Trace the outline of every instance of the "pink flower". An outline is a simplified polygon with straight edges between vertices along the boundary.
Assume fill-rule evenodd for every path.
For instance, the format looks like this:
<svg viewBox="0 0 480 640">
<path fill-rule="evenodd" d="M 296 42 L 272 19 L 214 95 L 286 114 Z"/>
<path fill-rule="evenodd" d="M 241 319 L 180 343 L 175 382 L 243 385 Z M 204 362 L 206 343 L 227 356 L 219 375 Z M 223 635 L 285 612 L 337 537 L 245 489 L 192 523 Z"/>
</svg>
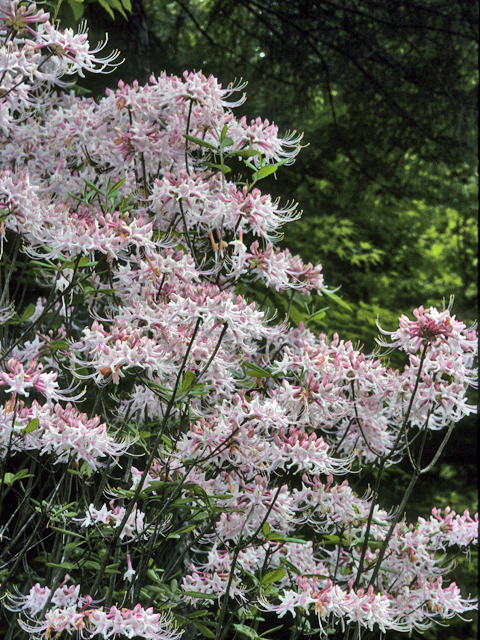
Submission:
<svg viewBox="0 0 480 640">
<path fill-rule="evenodd" d="M 124 574 L 123 576 L 124 580 L 128 580 L 130 582 L 132 581 L 136 573 L 137 572 L 133 569 L 130 554 L 127 554 L 127 570 Z"/>
<path fill-rule="evenodd" d="M 465 352 L 473 352 L 477 334 L 471 332 L 473 328 L 467 329 L 464 323 L 458 321 L 450 313 L 450 305 L 444 312 L 439 312 L 434 306 L 425 310 L 422 306 L 413 311 L 416 320 L 411 321 L 406 315 L 401 315 L 399 330 L 392 332 L 387 332 L 378 327 L 383 334 L 391 336 L 391 343 L 379 342 L 382 346 L 393 348 L 398 347 L 410 353 L 416 353 L 424 344 L 429 343 L 436 346 L 442 343 L 447 343 L 461 356 Z"/>
</svg>

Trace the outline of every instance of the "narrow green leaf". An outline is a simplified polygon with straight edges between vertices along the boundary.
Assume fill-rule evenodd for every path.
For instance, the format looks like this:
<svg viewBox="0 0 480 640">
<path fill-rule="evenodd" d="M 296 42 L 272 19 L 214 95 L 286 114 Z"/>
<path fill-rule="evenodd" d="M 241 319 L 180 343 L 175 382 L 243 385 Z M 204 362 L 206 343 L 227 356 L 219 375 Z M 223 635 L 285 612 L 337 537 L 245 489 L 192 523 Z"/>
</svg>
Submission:
<svg viewBox="0 0 480 640">
<path fill-rule="evenodd" d="M 51 350 L 68 350 L 70 346 L 68 342 L 65 340 L 56 340 L 48 343 L 48 348 Z"/>
<path fill-rule="evenodd" d="M 350 311 L 352 311 L 352 307 L 348 303 L 331 291 L 327 289 L 322 289 L 322 293 L 326 295 L 331 299 L 341 306 Z"/>
<path fill-rule="evenodd" d="M 222 142 L 225 138 L 228 130 L 228 124 L 225 124 L 223 128 L 222 129 L 220 137 L 220 141 Z"/>
<path fill-rule="evenodd" d="M 97 266 L 98 262 L 99 261 L 90 261 L 89 257 L 83 256 L 78 262 L 78 267 Z"/>
<path fill-rule="evenodd" d="M 189 392 L 189 395 L 196 397 L 199 397 L 206 394 L 209 390 L 206 390 L 206 386 L 205 382 L 200 384 L 194 385 Z"/>
<path fill-rule="evenodd" d="M 105 569 L 105 574 L 117 574 L 117 575 L 121 573 L 122 572 L 115 568 L 114 568 L 112 564 L 111 566 L 107 566 Z"/>
<path fill-rule="evenodd" d="M 291 542 L 299 544 L 307 544 L 307 541 L 299 538 L 288 537 L 284 539 L 288 542 Z"/>
<path fill-rule="evenodd" d="M 184 133 L 184 137 L 185 139 L 198 145 L 215 151 L 219 150 L 213 145 L 199 138 L 185 134 Z"/>
<path fill-rule="evenodd" d="M 103 195 L 103 192 L 94 184 L 90 181 L 88 179 L 84 178 L 84 183 L 96 192 L 101 195 Z M 102 1 L 104 0 L 99 0 L 99 1 L 102 5 Z M 113 17 L 113 12 L 112 15 Z"/>
<path fill-rule="evenodd" d="M 265 536 L 269 536 L 267 535 L 269 534 L 271 529 L 269 524 L 266 521 L 262 526 L 262 531 Z"/>
<path fill-rule="evenodd" d="M 110 6 L 117 10 L 126 20 L 128 18 L 127 17 L 123 9 L 123 7 L 119 0 L 107 0 Z"/>
<path fill-rule="evenodd" d="M 257 171 L 257 167 L 248 161 L 246 159 L 244 162 L 246 166 L 247 166 L 253 171 L 256 173 Z M 254 180 L 255 178 L 255 173 L 254 175 Z"/>
<path fill-rule="evenodd" d="M 69 551 L 74 549 L 82 545 L 83 543 L 83 541 L 79 542 L 72 542 L 65 544 L 63 548 L 65 551 Z"/>
<path fill-rule="evenodd" d="M 258 640 L 260 637 L 257 632 L 253 629 L 245 625 L 241 624 L 235 624 L 232 626 L 236 629 L 235 630 L 253 640 Z"/>
<path fill-rule="evenodd" d="M 175 533 L 180 534 L 186 533 L 191 531 L 195 529 L 196 527 L 196 525 L 194 524 L 192 525 L 188 525 L 176 530 Z"/>
<path fill-rule="evenodd" d="M 223 164 L 219 164 L 207 162 L 206 161 L 205 165 L 210 168 L 219 170 L 220 171 L 225 174 L 231 171 L 230 167 L 227 166 Z"/>
<path fill-rule="evenodd" d="M 320 311 L 314 314 L 310 317 L 308 319 L 309 322 L 313 320 L 319 320 L 326 316 L 326 314 L 324 311 Z"/>
<path fill-rule="evenodd" d="M 325 534 L 322 539 L 329 543 L 338 544 L 340 541 L 340 537 L 336 535 L 329 535 Z"/>
<path fill-rule="evenodd" d="M 166 435 L 162 435 L 161 439 L 169 448 L 173 448 L 173 443 L 171 439 L 167 436 Z"/>
<path fill-rule="evenodd" d="M 24 469 L 16 474 L 9 473 L 5 473 L 4 479 L 4 483 L 8 485 L 11 485 L 18 480 L 28 477 L 34 477 L 33 474 L 30 474 L 27 469 Z"/>
<path fill-rule="evenodd" d="M 126 178 L 123 178 L 117 182 L 111 187 L 109 188 L 108 195 L 112 194 L 114 191 L 118 190 L 121 185 L 125 182 Z"/>
<path fill-rule="evenodd" d="M 65 569 L 69 571 L 73 571 L 75 567 L 74 563 L 69 562 L 55 563 L 48 562 L 44 564 L 48 567 Z M 98 565 L 98 568 L 100 568 L 100 565 Z M 84 566 L 87 564 L 86 562 Z"/>
<path fill-rule="evenodd" d="M 247 158 L 255 156 L 260 154 L 261 153 L 257 150 L 249 149 L 242 149 L 244 150 L 233 151 L 227 155 L 230 156 L 238 156 L 242 158 Z"/>
<path fill-rule="evenodd" d="M 198 592 L 196 591 L 182 591 L 183 595 L 194 598 L 207 599 L 215 600 L 217 597 L 215 594 Z"/>
<path fill-rule="evenodd" d="M 97 0 L 99 3 L 107 12 L 111 17 L 114 21 L 115 17 L 114 14 L 108 3 L 107 4 L 106 0 Z"/>
<path fill-rule="evenodd" d="M 326 315 L 326 311 L 330 308 L 328 307 L 324 307 L 310 315 L 308 319 L 310 321 L 316 319 L 320 319 L 322 318 Z"/>
<path fill-rule="evenodd" d="M 303 573 L 292 563 L 284 557 L 280 557 L 280 562 L 281 562 L 290 568 L 295 574 L 300 575 Z"/>
<path fill-rule="evenodd" d="M 272 372 L 257 365 L 253 363 L 248 362 L 244 362 L 243 364 L 246 371 L 246 374 L 252 377 L 261 378 L 272 377 Z"/>
<path fill-rule="evenodd" d="M 268 640 L 265 634 L 270 634 L 277 630 L 282 629 L 283 629 L 283 625 L 279 625 L 266 631 L 259 635 L 259 638 L 261 638 L 265 640 Z"/>
<path fill-rule="evenodd" d="M 190 622 L 202 633 L 204 637 L 211 639 L 215 639 L 215 634 L 203 624 L 195 620 L 191 620 Z"/>
<path fill-rule="evenodd" d="M 280 569 L 280 568 L 268 572 L 262 577 L 261 582 L 262 585 L 270 584 L 277 581 L 282 579 L 286 574 L 285 569 Z"/>
<path fill-rule="evenodd" d="M 49 528 L 70 537 L 80 538 L 81 540 L 85 540 L 87 539 L 83 536 L 75 532 L 53 526 Z"/>
</svg>

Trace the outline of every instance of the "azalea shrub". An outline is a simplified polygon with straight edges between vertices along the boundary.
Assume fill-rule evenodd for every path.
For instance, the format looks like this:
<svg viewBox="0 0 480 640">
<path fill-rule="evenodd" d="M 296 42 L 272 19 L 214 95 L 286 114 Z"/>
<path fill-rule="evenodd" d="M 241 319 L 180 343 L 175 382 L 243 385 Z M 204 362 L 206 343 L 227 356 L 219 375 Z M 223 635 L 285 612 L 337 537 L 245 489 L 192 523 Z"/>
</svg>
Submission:
<svg viewBox="0 0 480 640">
<path fill-rule="evenodd" d="M 233 109 L 243 102 L 242 85 L 222 88 L 215 78 L 187 72 L 180 78 L 162 74 L 143 86 L 122 84 L 98 101 L 79 96 L 69 77 L 104 71 L 116 63 L 116 53 L 101 58 L 101 47 L 90 48 L 86 31 L 63 30 L 37 5 L 16 0 L 0 0 L 0 138 L 1 341 L 0 386 L 1 609 L 5 638 L 224 638 L 319 637 L 364 638 L 394 631 L 420 631 L 476 608 L 476 599 L 461 592 L 450 576 L 453 556 L 468 552 L 477 541 L 478 517 L 439 504 L 413 524 L 405 520 L 405 507 L 419 477 L 431 471 L 461 417 L 474 412 L 466 393 L 475 382 L 476 332 L 452 315 L 452 308 L 418 308 L 379 340 L 379 353 L 367 354 L 336 334 L 328 338 L 319 330 L 322 316 L 340 299 L 325 285 L 321 269 L 278 247 L 282 226 L 300 217 L 295 204 L 277 202 L 261 190 L 263 178 L 286 171 L 301 148 L 301 135 L 281 135 L 269 120 L 236 118 Z M 411 477 L 401 503 L 388 511 L 380 505 L 387 468 L 407 460 Z M 432 430 L 445 435 L 434 456 L 424 451 Z M 403 352 L 404 370 L 388 368 L 388 353 Z M 354 489 L 367 470 L 375 480 L 364 494 Z"/>
</svg>

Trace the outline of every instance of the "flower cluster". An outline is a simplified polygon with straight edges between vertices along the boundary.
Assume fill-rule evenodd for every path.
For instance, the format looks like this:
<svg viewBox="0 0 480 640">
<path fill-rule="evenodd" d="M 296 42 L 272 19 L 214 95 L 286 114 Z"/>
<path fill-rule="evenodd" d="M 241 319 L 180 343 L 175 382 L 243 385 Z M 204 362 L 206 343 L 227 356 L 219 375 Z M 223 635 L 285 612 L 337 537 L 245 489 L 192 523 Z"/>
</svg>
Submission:
<svg viewBox="0 0 480 640">
<path fill-rule="evenodd" d="M 237 119 L 231 109 L 244 101 L 243 86 L 222 87 L 216 79 L 199 73 L 152 76 L 146 85 L 121 83 L 97 102 L 52 87 L 67 88 L 63 76 L 109 67 L 116 56 L 98 57 L 101 46 L 91 50 L 85 31 L 63 30 L 33 4 L 0 0 L 0 239 L 8 267 L 0 312 L 0 504 L 5 499 L 0 531 L 5 546 L 0 555 L 10 593 L 0 601 L 21 614 L 18 625 L 34 638 L 76 634 L 80 637 L 174 639 L 181 636 L 177 623 L 212 637 L 214 628 L 255 620 L 259 608 L 295 625 L 317 615 L 319 632 L 348 626 L 383 632 L 419 630 L 475 608 L 475 599 L 462 597 L 443 558 L 454 546 L 465 552 L 478 540 L 478 516 L 434 508 L 431 517 L 407 524 L 403 512 L 379 507 L 383 471 L 403 458 L 412 461 L 413 479 L 429 469 L 421 454 L 429 429 L 449 432 L 460 419 L 473 411 L 467 392 L 475 383 L 476 332 L 444 310 L 417 308 L 381 346 L 404 351 L 407 363 L 402 372 L 388 368 L 380 356 L 365 355 L 348 340 L 314 333 L 300 322 L 294 327 L 292 308 L 300 298 L 314 306 L 325 291 L 322 270 L 275 246 L 284 225 L 300 217 L 295 204 L 283 204 L 258 188 L 263 177 L 294 161 L 302 136 L 280 133 L 270 121 Z M 11 273 L 26 274 L 28 303 L 8 304 Z M 376 466 L 377 486 L 358 496 L 351 475 Z M 230 179 L 230 162 L 244 169 L 240 179 Z M 74 587 L 60 582 L 66 569 L 73 575 Z M 266 302 L 277 305 L 279 319 L 263 307 Z M 30 570 L 18 579 L 20 562 Z"/>
<path fill-rule="evenodd" d="M 25 612 L 32 622 L 25 622 L 20 618 L 19 623 L 22 629 L 29 633 L 30 638 L 51 637 L 54 632 L 58 637 L 65 631 L 70 635 L 79 631 L 82 638 L 98 637 L 106 639 L 122 635 L 128 638 L 137 637 L 153 640 L 176 640 L 181 634 L 164 614 L 154 613 L 152 608 L 145 609 L 139 604 L 130 609 L 125 607 L 119 609 L 115 606 L 108 608 L 100 608 L 93 606 L 92 598 L 88 595 L 83 597 L 79 595 L 79 586 L 65 587 L 71 576 L 67 575 L 63 584 L 52 593 L 48 587 L 41 587 L 38 583 L 34 585 L 27 596 L 10 598 L 9 610 Z M 37 622 L 34 616 L 50 603 L 55 607 L 46 612 L 44 622 Z"/>
</svg>

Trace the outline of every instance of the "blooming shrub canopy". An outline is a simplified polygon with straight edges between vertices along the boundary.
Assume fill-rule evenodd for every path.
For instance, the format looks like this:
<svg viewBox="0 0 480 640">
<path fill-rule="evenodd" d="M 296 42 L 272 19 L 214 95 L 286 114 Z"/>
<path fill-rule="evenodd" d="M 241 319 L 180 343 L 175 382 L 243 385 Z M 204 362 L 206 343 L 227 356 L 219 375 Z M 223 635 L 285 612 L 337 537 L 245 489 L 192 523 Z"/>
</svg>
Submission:
<svg viewBox="0 0 480 640">
<path fill-rule="evenodd" d="M 451 551 L 465 551 L 477 541 L 478 517 L 435 508 L 414 525 L 404 522 L 404 507 L 418 477 L 437 462 L 421 457 L 429 430 L 445 430 L 445 443 L 458 420 L 474 411 L 466 395 L 475 378 L 476 333 L 445 310 L 418 308 L 380 345 L 406 352 L 404 371 L 389 370 L 380 356 L 366 355 L 336 334 L 332 340 L 314 330 L 318 296 L 330 296 L 320 269 L 275 246 L 283 225 L 298 218 L 296 205 L 282 204 L 260 190 L 261 180 L 293 162 L 300 148 L 300 135 L 281 136 L 269 121 L 236 119 L 232 109 L 243 101 L 242 86 L 222 88 L 215 78 L 186 72 L 181 79 L 163 74 L 143 86 L 121 84 L 98 102 L 77 96 L 64 76 L 102 70 L 114 62 L 114 55 L 101 58 L 90 48 L 86 32 L 61 31 L 39 7 L 14 0 L 0 0 L 0 191 L 1 239 L 4 265 L 1 296 L 0 433 L 2 520 L 3 607 L 20 613 L 11 637 L 62 635 L 164 639 L 181 637 L 185 629 L 216 640 L 238 632 L 253 639 L 266 611 L 298 630 L 358 627 L 375 631 L 423 629 L 476 607 L 475 600 L 462 597 L 456 583 L 443 580 L 452 567 L 442 560 Z M 384 468 L 408 457 L 413 477 L 401 506 L 388 513 L 377 504 Z M 376 487 L 360 497 L 350 483 L 366 468 L 376 469 Z M 287 316 L 269 317 L 260 299 L 280 299 Z M 298 327 L 289 322 L 289 313 L 304 304 Z M 26 290 L 18 299 L 11 292 Z"/>
</svg>

